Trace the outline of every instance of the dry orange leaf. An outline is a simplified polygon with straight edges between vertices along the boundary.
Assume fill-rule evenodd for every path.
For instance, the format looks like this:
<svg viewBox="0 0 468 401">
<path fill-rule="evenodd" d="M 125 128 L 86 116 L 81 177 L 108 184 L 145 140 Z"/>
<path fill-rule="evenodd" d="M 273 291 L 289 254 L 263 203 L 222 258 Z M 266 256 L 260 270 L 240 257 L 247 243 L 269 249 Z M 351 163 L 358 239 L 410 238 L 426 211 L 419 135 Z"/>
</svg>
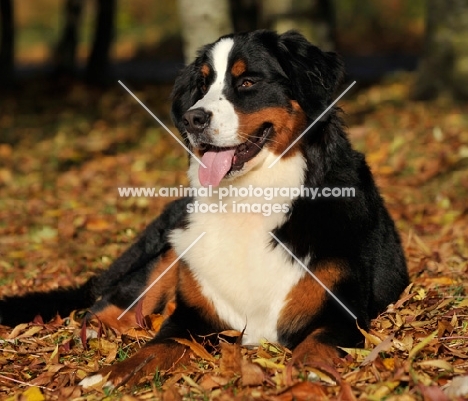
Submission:
<svg viewBox="0 0 468 401">
<path fill-rule="evenodd" d="M 243 359 L 241 363 L 242 384 L 245 386 L 252 386 L 261 385 L 265 378 L 265 374 L 261 368 L 257 365 L 248 361 Z"/>
<path fill-rule="evenodd" d="M 233 344 L 221 342 L 220 345 L 221 350 L 220 367 L 220 371 L 222 375 L 229 377 L 241 373 L 241 361 L 242 359 L 240 346 L 237 344 Z"/>
<path fill-rule="evenodd" d="M 215 362 L 216 360 L 202 345 L 198 343 L 194 340 L 189 340 L 180 338 L 176 338 L 175 341 L 190 348 L 194 354 L 205 360 L 212 362 Z"/>
</svg>

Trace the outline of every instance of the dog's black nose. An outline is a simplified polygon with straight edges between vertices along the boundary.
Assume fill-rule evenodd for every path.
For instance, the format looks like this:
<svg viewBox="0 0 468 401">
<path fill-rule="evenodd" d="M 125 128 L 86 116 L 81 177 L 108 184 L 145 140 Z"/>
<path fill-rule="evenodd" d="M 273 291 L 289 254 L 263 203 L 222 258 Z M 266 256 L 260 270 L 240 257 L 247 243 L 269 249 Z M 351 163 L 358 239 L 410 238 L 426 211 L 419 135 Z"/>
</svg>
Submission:
<svg viewBox="0 0 468 401">
<path fill-rule="evenodd" d="M 202 133 L 205 128 L 209 125 L 210 121 L 211 114 L 202 108 L 198 108 L 187 111 L 183 116 L 183 122 L 188 132 L 194 134 L 198 134 Z"/>
</svg>

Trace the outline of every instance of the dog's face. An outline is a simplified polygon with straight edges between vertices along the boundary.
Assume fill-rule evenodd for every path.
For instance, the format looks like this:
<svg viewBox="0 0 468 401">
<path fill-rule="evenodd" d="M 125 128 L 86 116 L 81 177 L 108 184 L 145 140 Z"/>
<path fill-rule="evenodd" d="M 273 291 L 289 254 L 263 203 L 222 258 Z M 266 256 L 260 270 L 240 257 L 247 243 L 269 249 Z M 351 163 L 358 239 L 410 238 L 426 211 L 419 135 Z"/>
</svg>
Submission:
<svg viewBox="0 0 468 401">
<path fill-rule="evenodd" d="M 202 186 L 218 186 L 223 179 L 235 179 L 263 163 L 268 154 L 281 155 L 294 140 L 306 127 L 308 123 L 326 108 L 343 74 L 341 64 L 334 53 L 325 53 L 309 43 L 299 33 L 289 32 L 282 35 L 267 31 L 254 32 L 227 36 L 203 48 L 195 61 L 184 70 L 177 80 L 174 88 L 172 113 L 174 122 L 194 154 L 201 159 L 206 168 L 200 165 L 198 172 L 198 178 Z M 287 157 L 298 151 L 300 143 L 283 156 Z"/>
</svg>

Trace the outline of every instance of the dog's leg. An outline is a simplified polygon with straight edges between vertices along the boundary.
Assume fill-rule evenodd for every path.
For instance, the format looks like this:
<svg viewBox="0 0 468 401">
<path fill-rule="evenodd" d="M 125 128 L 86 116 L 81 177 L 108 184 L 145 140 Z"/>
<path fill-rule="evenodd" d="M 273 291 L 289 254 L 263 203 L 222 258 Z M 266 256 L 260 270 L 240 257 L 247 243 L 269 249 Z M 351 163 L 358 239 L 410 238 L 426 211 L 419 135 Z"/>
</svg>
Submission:
<svg viewBox="0 0 468 401">
<path fill-rule="evenodd" d="M 360 299 L 359 289 L 354 284 L 354 280 L 348 265 L 344 260 L 328 259 L 313 263 L 310 269 L 314 272 L 315 278 L 308 274 L 303 277 L 291 291 L 281 313 L 278 323 L 278 330 L 280 342 L 293 349 L 293 362 L 319 361 L 331 364 L 334 359 L 340 355 L 336 345 L 347 346 L 356 346 L 362 337 L 352 316 L 325 290 L 324 286 L 337 296 L 347 307 L 351 309 L 359 316 L 354 300 Z"/>
<path fill-rule="evenodd" d="M 180 364 L 187 363 L 189 359 L 188 347 L 172 341 L 164 343 L 152 342 L 147 344 L 133 356 L 126 360 L 111 366 L 104 367 L 96 374 L 83 379 L 80 383 L 85 389 L 96 385 L 115 388 L 126 384 L 130 385 L 137 384 L 140 379 L 148 375 L 153 375 L 158 371 L 166 371 Z"/>
<path fill-rule="evenodd" d="M 210 345 L 216 344 L 218 337 L 214 334 L 229 328 L 224 323 L 220 321 L 212 305 L 204 296 L 196 279 L 187 267 L 181 261 L 179 265 L 176 301 L 176 307 L 174 311 L 164 323 L 156 337 L 133 356 L 127 360 L 104 368 L 96 374 L 85 379 L 80 384 L 85 387 L 89 387 L 95 384 L 105 382 L 106 386 L 115 387 L 128 383 L 135 383 L 146 375 L 154 373 L 158 370 L 166 370 L 188 361 L 188 352 L 187 347 L 178 343 L 175 339 L 179 338 L 188 339 L 194 339 L 200 342 L 209 341 Z"/>
<path fill-rule="evenodd" d="M 141 325 L 143 317 L 147 316 L 153 313 L 170 314 L 173 302 L 174 304 L 177 285 L 179 264 L 176 254 L 172 248 L 153 263 L 151 267 L 151 271 L 146 273 L 138 272 L 121 283 L 111 292 L 102 298 L 90 309 L 91 315 L 97 316 L 101 322 L 121 333 L 125 333 L 128 329 Z M 128 307 L 134 303 L 135 303 L 129 310 Z"/>
</svg>

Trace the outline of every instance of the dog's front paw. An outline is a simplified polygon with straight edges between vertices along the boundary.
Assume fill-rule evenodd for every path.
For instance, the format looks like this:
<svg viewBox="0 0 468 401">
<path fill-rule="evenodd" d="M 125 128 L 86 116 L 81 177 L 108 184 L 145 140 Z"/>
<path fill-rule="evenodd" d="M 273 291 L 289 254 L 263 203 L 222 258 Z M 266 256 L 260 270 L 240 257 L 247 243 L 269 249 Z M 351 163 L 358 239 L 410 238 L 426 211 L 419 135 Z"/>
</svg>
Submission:
<svg viewBox="0 0 468 401">
<path fill-rule="evenodd" d="M 79 384 L 81 386 L 85 389 L 96 388 L 96 387 L 100 388 L 107 387 L 112 389 L 116 387 L 114 385 L 110 380 L 106 380 L 108 379 L 107 375 L 103 376 L 100 372 L 95 374 L 87 377 L 80 381 Z"/>
</svg>

